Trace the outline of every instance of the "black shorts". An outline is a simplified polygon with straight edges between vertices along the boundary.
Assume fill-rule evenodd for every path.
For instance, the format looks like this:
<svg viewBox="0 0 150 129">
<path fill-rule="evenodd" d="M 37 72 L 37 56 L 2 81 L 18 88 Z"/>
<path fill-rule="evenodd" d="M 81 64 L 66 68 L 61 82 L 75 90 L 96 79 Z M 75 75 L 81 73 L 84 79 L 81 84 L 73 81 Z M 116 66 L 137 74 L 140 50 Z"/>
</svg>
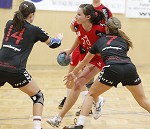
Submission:
<svg viewBox="0 0 150 129">
<path fill-rule="evenodd" d="M 24 86 L 28 84 L 32 79 L 31 75 L 25 70 L 23 73 L 13 73 L 4 71 L 0 71 L 0 86 L 2 86 L 7 82 L 14 88 L 19 88 Z"/>
<path fill-rule="evenodd" d="M 123 86 L 130 85 L 128 86 L 137 85 L 141 83 L 141 79 L 140 79 L 135 66 L 132 64 L 112 64 L 114 65 L 110 65 L 104 66 L 98 77 L 98 81 L 104 84 L 109 86 L 113 86 L 117 87 L 118 83 L 120 83 L 121 82 Z"/>
</svg>

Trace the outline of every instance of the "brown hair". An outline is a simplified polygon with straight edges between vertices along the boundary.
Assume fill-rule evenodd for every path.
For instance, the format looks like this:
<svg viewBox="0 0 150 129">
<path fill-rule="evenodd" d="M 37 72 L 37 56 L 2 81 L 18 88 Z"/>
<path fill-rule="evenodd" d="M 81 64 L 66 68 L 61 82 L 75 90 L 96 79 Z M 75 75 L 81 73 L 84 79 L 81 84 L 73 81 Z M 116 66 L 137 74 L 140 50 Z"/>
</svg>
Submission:
<svg viewBox="0 0 150 129">
<path fill-rule="evenodd" d="M 14 27 L 18 30 L 16 31 L 20 31 L 23 27 L 25 22 L 25 20 L 29 15 L 31 13 L 35 13 L 35 11 L 36 9 L 34 4 L 30 2 L 26 1 L 25 1 L 21 3 L 19 7 L 19 10 L 15 12 L 13 20 L 13 23 Z"/>
<path fill-rule="evenodd" d="M 89 15 L 91 16 L 90 21 L 92 24 L 98 24 L 101 22 L 99 21 L 105 20 L 105 17 L 103 13 L 102 12 L 95 9 L 94 8 L 92 4 L 82 4 L 78 7 L 83 9 L 84 16 L 85 14 L 86 16 Z"/>
<path fill-rule="evenodd" d="M 121 30 L 121 23 L 119 19 L 115 17 L 110 17 L 112 18 L 109 18 L 107 22 L 107 26 L 109 29 L 110 33 L 114 34 L 118 33 L 122 38 L 128 42 L 129 47 L 133 48 L 133 44 L 129 37 Z"/>
</svg>

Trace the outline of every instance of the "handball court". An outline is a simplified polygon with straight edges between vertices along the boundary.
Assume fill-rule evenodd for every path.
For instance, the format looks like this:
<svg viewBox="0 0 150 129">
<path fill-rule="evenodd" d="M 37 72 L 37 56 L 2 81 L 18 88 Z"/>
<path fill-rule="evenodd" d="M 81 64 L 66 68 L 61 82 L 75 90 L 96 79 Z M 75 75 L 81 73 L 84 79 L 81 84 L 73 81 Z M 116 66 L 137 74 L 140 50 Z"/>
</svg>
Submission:
<svg viewBox="0 0 150 129">
<path fill-rule="evenodd" d="M 102 116 L 97 120 L 93 119 L 92 115 L 88 117 L 85 128 L 83 129 L 150 129 L 150 114 L 139 106 L 134 99 L 128 90 L 119 84 L 117 89 L 113 88 L 107 92 L 102 95 L 106 100 L 105 104 L 103 108 Z M 47 118 L 52 116 L 56 114 L 60 109 L 57 108 L 60 101 L 65 96 L 66 92 L 64 84 L 63 79 L 67 72 L 68 67 L 54 66 L 44 67 L 44 68 L 35 66 L 37 67 L 28 66 L 28 71 L 32 76 L 39 86 L 44 94 L 45 98 L 45 104 L 43 113 L 42 128 L 45 129 L 54 129 L 50 125 L 46 123 Z M 32 102 L 30 98 L 25 94 L 21 93 L 18 89 L 13 89 L 9 84 L 5 84 L 5 86 L 0 88 L 0 129 L 33 129 L 32 114 Z M 150 99 L 150 81 L 149 77 L 150 73 L 150 68 L 147 66 L 140 66 L 136 68 L 142 80 L 146 96 Z M 78 111 L 80 106 L 82 102 L 81 96 L 73 107 L 68 113 L 63 120 L 59 128 L 62 129 L 66 125 L 74 123 L 74 118 L 79 118 L 75 116 L 76 111 Z"/>
</svg>

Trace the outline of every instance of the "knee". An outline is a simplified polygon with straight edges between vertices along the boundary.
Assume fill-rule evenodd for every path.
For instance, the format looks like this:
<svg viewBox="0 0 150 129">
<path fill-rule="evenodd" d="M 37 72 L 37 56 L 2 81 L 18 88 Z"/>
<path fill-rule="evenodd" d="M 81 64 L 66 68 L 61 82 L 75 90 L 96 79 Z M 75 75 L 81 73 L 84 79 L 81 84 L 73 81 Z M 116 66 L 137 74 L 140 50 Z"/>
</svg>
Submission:
<svg viewBox="0 0 150 129">
<path fill-rule="evenodd" d="M 75 83 L 75 85 L 73 89 L 77 91 L 81 91 L 83 86 L 81 82 L 77 80 Z"/>
<path fill-rule="evenodd" d="M 32 99 L 34 105 L 36 103 L 42 103 L 40 104 L 44 105 L 44 96 L 42 92 L 41 93 L 41 89 L 38 93 L 33 96 L 29 97 Z"/>
<path fill-rule="evenodd" d="M 150 112 L 150 100 L 149 102 L 147 98 L 142 98 L 142 99 L 138 101 L 139 105 L 145 109 L 149 112 Z"/>
<path fill-rule="evenodd" d="M 91 89 L 90 89 L 88 93 L 88 95 L 94 98 L 97 98 L 99 95 L 95 93 L 95 91 Z"/>
</svg>

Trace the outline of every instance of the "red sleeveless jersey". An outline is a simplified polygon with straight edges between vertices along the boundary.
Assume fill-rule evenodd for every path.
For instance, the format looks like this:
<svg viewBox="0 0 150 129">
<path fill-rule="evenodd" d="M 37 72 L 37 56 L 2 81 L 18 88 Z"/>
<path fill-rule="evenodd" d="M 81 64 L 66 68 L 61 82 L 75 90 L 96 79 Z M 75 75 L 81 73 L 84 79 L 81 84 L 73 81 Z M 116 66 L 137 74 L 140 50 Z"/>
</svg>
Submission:
<svg viewBox="0 0 150 129">
<path fill-rule="evenodd" d="M 82 26 L 80 23 L 76 29 L 76 33 L 79 39 L 80 43 L 80 48 L 81 46 L 84 50 L 84 54 L 83 52 L 82 54 L 80 50 L 80 61 L 83 60 L 86 55 L 93 44 L 105 33 L 105 28 L 103 26 L 97 25 L 92 25 L 92 27 L 90 31 L 86 32 Z M 95 62 L 94 64 L 94 66 L 97 61 L 97 63 L 99 62 L 103 62 L 99 60 L 101 60 L 101 56 L 98 54 L 96 55 L 95 55 L 91 61 L 90 62 L 90 63 Z"/>
</svg>

